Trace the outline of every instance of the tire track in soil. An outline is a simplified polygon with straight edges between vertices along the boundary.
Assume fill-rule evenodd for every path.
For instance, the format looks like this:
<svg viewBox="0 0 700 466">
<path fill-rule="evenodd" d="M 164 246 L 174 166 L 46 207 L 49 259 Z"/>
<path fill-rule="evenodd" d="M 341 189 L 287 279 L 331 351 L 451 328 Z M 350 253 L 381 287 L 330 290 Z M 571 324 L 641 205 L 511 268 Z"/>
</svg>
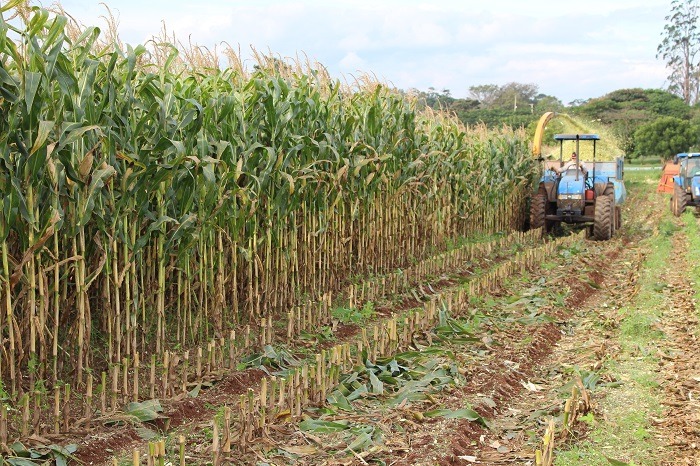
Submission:
<svg viewBox="0 0 700 466">
<path fill-rule="evenodd" d="M 535 410 L 542 408 L 542 398 L 532 399 L 537 395 L 525 389 L 523 384 L 537 377 L 543 365 L 551 356 L 563 334 L 560 324 L 566 322 L 576 311 L 605 292 L 607 280 L 603 274 L 594 271 L 588 274 L 593 285 L 580 281 L 568 283 L 571 289 L 564 307 L 548 313 L 556 322 L 541 325 L 533 332 L 530 326 L 522 326 L 512 331 L 504 345 L 505 349 L 494 353 L 487 363 L 469 368 L 466 385 L 451 395 L 449 404 L 462 407 L 465 400 L 490 400 L 486 403 L 477 404 L 471 407 L 492 424 L 503 422 L 512 406 L 523 403 Z M 476 457 L 477 464 L 512 464 L 516 459 L 534 460 L 534 453 L 524 448 L 525 437 L 521 434 L 510 442 L 506 451 L 500 453 L 492 445 L 498 445 L 500 435 L 476 423 L 465 420 L 441 421 L 431 421 L 441 426 L 424 424 L 426 430 L 416 435 L 410 453 L 392 463 L 398 466 L 438 464 L 444 466 L 471 464 L 463 458 Z M 613 265 L 626 260 L 622 241 L 611 241 L 604 245 L 609 262 Z M 547 286 L 561 286 L 567 282 L 560 277 L 554 277 Z M 582 252 L 578 258 L 583 266 L 589 265 Z M 517 343 L 530 339 L 530 343 L 525 346 Z M 590 247 L 601 243 L 587 243 Z"/>
<path fill-rule="evenodd" d="M 667 304 L 657 328 L 664 332 L 664 338 L 657 340 L 660 359 L 658 371 L 663 392 L 660 396 L 666 409 L 661 419 L 651 419 L 661 454 L 658 464 L 662 466 L 700 465 L 700 323 L 694 289 L 689 280 L 692 263 L 682 251 L 688 251 L 688 240 L 683 232 L 676 232 L 672 239 L 673 251 L 666 267 L 659 276 L 659 282 L 667 282 Z M 637 291 L 637 279 L 645 257 L 645 249 L 636 247 L 641 232 L 631 231 L 621 238 L 620 244 L 608 262 L 608 270 L 621 269 L 614 275 L 602 281 L 600 275 L 593 280 L 602 287 L 590 294 L 580 290 L 573 292 L 580 296 L 578 303 L 589 309 L 579 309 L 576 313 L 580 316 L 591 312 L 610 323 L 612 328 L 597 331 L 598 335 L 590 335 L 585 348 L 580 348 L 572 358 L 572 348 L 580 345 L 581 336 L 571 335 L 558 342 L 563 348 L 542 358 L 540 368 L 535 367 L 534 371 L 544 370 L 557 360 L 581 367 L 598 367 L 603 359 L 619 352 L 615 338 L 620 317 L 616 309 L 607 307 L 607 303 L 613 302 L 620 306 L 633 301 Z M 521 462 L 531 463 L 534 459 L 534 451 L 528 446 L 522 433 L 507 446 L 509 451 L 499 452 L 495 447 L 504 442 L 502 434 L 514 426 L 512 422 L 518 415 L 504 414 L 504 407 L 518 414 L 521 420 L 537 409 L 544 409 L 556 416 L 561 400 L 546 405 L 551 399 L 523 390 L 517 374 L 510 377 L 496 392 L 502 395 L 511 392 L 512 397 L 496 399 L 497 405 L 494 410 L 502 413 L 493 420 L 491 431 L 473 423 L 461 420 L 449 439 L 451 453 L 440 458 L 440 465 L 488 464 L 493 465 L 510 465 Z M 660 219 L 657 202 L 652 201 L 655 221 L 646 218 L 646 225 L 657 223 Z M 574 439 L 586 438 L 586 426 L 580 426 L 575 433 Z M 532 370 L 520 374 L 523 381 L 534 375 Z M 411 454 L 410 459 L 425 457 L 429 452 Z M 575 298 L 567 301 L 567 307 L 573 310 Z M 551 385 L 542 391 L 558 388 Z M 531 417 L 530 426 L 537 428 Z M 484 415 L 489 411 L 477 409 Z M 614 286 L 624 287 L 614 291 Z M 513 448 L 519 442 L 521 448 Z"/>
<path fill-rule="evenodd" d="M 668 260 L 669 265 L 661 280 L 667 283 L 667 305 L 660 319 L 666 338 L 660 341 L 659 377 L 662 381 L 664 414 L 656 423 L 657 437 L 664 445 L 664 451 L 660 465 L 700 465 L 700 347 L 698 339 L 699 325 L 696 302 L 694 297 L 695 291 L 690 283 L 691 263 L 683 252 L 688 251 L 688 240 L 684 232 L 677 232 L 672 239 L 672 253 Z"/>
</svg>

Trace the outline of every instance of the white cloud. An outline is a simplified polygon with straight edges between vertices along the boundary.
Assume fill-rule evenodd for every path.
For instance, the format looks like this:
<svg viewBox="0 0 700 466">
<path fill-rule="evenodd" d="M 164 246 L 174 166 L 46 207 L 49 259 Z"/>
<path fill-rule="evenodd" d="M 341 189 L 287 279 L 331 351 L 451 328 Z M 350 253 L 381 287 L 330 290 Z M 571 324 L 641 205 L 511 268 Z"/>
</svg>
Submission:
<svg viewBox="0 0 700 466">
<path fill-rule="evenodd" d="M 352 33 L 346 36 L 341 39 L 338 43 L 339 48 L 343 50 L 360 50 L 372 48 L 372 42 L 369 37 L 366 33 Z"/>
<path fill-rule="evenodd" d="M 348 72 L 353 73 L 357 71 L 365 71 L 366 62 L 361 58 L 354 52 L 349 52 L 341 59 L 339 63 L 340 67 L 343 72 Z"/>
<path fill-rule="evenodd" d="M 332 74 L 361 72 L 375 75 L 402 88 L 449 88 L 456 97 L 466 96 L 470 85 L 491 83 L 504 84 L 512 81 L 537 83 L 542 92 L 555 95 L 565 102 L 578 98 L 594 97 L 622 87 L 662 87 L 666 74 L 663 64 L 655 59 L 656 48 L 669 6 L 668 0 L 588 0 L 585 4 L 547 0 L 491 0 L 484 2 L 453 0 L 430 2 L 423 0 L 297 0 L 293 2 L 274 0 L 201 0 L 195 3 L 178 0 L 115 0 L 112 5 L 121 12 L 121 31 L 129 43 L 142 42 L 160 30 L 161 20 L 185 42 L 191 36 L 193 41 L 210 47 L 225 41 L 234 46 L 240 44 L 245 55 L 250 45 L 263 52 L 269 51 L 284 57 L 303 53 L 327 66 Z M 97 24 L 98 16 L 105 13 L 96 0 L 62 0 L 64 8 L 87 24 Z"/>
</svg>

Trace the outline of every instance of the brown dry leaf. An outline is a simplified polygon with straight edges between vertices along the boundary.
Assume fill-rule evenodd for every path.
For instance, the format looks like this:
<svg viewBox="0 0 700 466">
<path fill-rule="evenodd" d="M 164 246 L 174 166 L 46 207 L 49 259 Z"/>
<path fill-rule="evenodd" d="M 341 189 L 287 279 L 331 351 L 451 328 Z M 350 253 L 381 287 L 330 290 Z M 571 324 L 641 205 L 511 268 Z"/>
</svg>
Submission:
<svg viewBox="0 0 700 466">
<path fill-rule="evenodd" d="M 543 387 L 539 385 L 538 385 L 528 381 L 529 382 L 521 382 L 521 385 L 529 391 L 536 392 L 542 391 Z"/>
<path fill-rule="evenodd" d="M 282 449 L 290 453 L 301 456 L 312 455 L 318 453 L 318 448 L 311 445 L 303 445 L 299 446 L 285 446 L 279 447 Z"/>
<path fill-rule="evenodd" d="M 462 455 L 457 457 L 458 458 L 467 461 L 467 462 L 476 463 L 477 459 L 477 457 L 475 456 Z"/>
</svg>

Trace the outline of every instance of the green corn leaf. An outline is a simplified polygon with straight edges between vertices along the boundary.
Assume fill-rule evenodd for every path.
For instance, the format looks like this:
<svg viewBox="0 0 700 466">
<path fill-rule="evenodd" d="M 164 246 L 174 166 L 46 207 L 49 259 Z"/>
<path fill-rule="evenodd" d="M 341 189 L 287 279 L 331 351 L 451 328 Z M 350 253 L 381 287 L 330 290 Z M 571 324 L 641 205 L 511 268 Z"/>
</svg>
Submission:
<svg viewBox="0 0 700 466">
<path fill-rule="evenodd" d="M 24 98 L 26 110 L 27 114 L 32 114 L 31 109 L 33 105 L 42 77 L 41 73 L 37 72 L 25 71 L 24 76 Z"/>
<path fill-rule="evenodd" d="M 40 463 L 35 462 L 25 458 L 19 458 L 9 457 L 4 459 L 5 462 L 11 466 L 40 466 Z"/>
<path fill-rule="evenodd" d="M 330 433 L 343 431 L 350 429 L 349 422 L 344 420 L 338 421 L 327 421 L 311 419 L 306 419 L 299 424 L 299 428 L 303 431 L 318 433 Z"/>
<path fill-rule="evenodd" d="M 30 151 L 30 155 L 35 153 L 38 149 L 42 147 L 46 141 L 54 125 L 54 121 L 49 121 L 43 120 L 39 122 L 38 132 L 36 138 L 32 147 Z"/>
<path fill-rule="evenodd" d="M 326 401 L 330 404 L 336 407 L 345 411 L 352 411 L 354 410 L 345 395 L 338 390 L 336 390 L 327 395 Z"/>
<path fill-rule="evenodd" d="M 91 131 L 95 131 L 100 134 L 102 133 L 100 126 L 96 125 L 89 125 L 87 126 L 82 126 L 78 128 L 72 130 L 67 134 L 64 133 L 65 137 L 62 136 L 59 142 L 58 150 L 60 150 L 68 145 L 73 143 L 79 140 L 86 132 Z"/>
<path fill-rule="evenodd" d="M 42 52 L 46 53 L 49 48 L 55 48 L 56 45 L 62 45 L 63 40 L 60 37 L 63 33 L 65 26 L 67 23 L 67 19 L 65 16 L 57 15 L 52 19 L 48 34 L 44 40 L 42 47 Z"/>
<path fill-rule="evenodd" d="M 372 393 L 377 394 L 382 394 L 384 393 L 384 389 L 382 381 L 378 379 L 376 375 L 371 371 L 368 371 L 369 376 L 372 388 Z"/>
<path fill-rule="evenodd" d="M 447 419 L 466 419 L 470 421 L 475 421 L 482 425 L 485 425 L 485 420 L 475 411 L 467 408 L 455 410 L 442 409 L 433 410 L 423 413 L 425 417 L 433 418 L 436 417 L 443 417 Z"/>
<path fill-rule="evenodd" d="M 10 449 L 15 455 L 15 456 L 27 458 L 30 457 L 30 450 L 27 449 L 22 443 L 17 441 L 10 445 Z"/>
<path fill-rule="evenodd" d="M 374 444 L 371 433 L 363 432 L 356 437 L 346 448 L 347 451 L 351 451 L 358 452 L 366 450 Z"/>
<path fill-rule="evenodd" d="M 25 2 L 25 0 L 9 0 L 0 5 L 0 12 L 3 12 L 11 10 L 15 8 L 20 5 L 23 5 Z"/>
<path fill-rule="evenodd" d="M 138 403 L 134 402 L 129 403 L 124 409 L 127 414 L 129 414 L 139 421 L 144 422 L 151 421 L 157 419 L 164 418 L 166 417 L 160 414 L 163 410 L 162 406 L 160 404 L 159 400 L 153 399 Z"/>
</svg>

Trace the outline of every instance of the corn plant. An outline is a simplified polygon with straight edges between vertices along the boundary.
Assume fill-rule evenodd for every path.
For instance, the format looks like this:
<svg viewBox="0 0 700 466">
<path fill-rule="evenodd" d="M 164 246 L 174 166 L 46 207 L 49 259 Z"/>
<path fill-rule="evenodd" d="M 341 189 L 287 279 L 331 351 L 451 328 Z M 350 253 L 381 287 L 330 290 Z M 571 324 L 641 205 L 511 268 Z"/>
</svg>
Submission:
<svg viewBox="0 0 700 466">
<path fill-rule="evenodd" d="M 96 27 L 77 28 L 66 16 L 37 7 L 27 10 L 12 2 L 0 8 L 0 225 L 2 310 L 0 324 L 5 351 L 0 356 L 0 377 L 17 396 L 41 380 L 74 380 L 78 389 L 88 382 L 86 374 L 150 354 L 160 355 L 174 347 L 192 348 L 268 316 L 279 316 L 303 300 L 343 288 L 352 276 L 387 273 L 445 248 L 450 241 L 475 233 L 511 230 L 519 224 L 524 200 L 534 168 L 523 132 L 463 127 L 450 115 L 417 112 L 414 100 L 376 81 L 347 84 L 331 79 L 319 66 L 280 62 L 263 56 L 254 70 L 244 70 L 234 52 L 231 68 L 196 67 L 174 44 L 124 46 L 110 33 L 106 42 Z"/>
</svg>

